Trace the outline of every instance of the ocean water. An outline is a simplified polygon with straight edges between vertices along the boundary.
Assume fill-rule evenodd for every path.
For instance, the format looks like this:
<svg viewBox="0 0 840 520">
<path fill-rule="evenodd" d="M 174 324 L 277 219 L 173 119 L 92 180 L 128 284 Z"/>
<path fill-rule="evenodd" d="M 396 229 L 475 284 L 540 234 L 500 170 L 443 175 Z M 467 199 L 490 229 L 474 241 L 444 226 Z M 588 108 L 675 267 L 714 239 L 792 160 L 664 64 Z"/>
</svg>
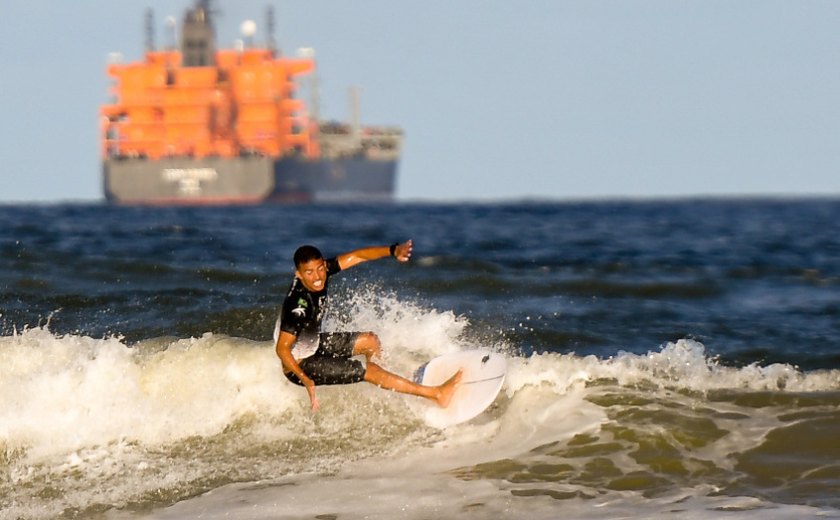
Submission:
<svg viewBox="0 0 840 520">
<path fill-rule="evenodd" d="M 296 519 L 560 518 L 840 518 L 840 201 L 831 199 L 781 200 L 684 200 L 626 202 L 279 206 L 224 208 L 125 208 L 88 204 L 0 206 L 0 518 L 171 519 L 179 518 Z M 326 324 L 329 329 L 372 330 L 383 340 L 384 366 L 405 376 L 433 355 L 469 348 L 489 348 L 508 356 L 508 374 L 499 398 L 484 415 L 443 431 L 425 424 L 426 403 L 364 384 L 319 389 L 322 411 L 312 414 L 304 391 L 284 380 L 270 339 L 276 314 L 292 276 L 291 255 L 300 244 L 312 242 L 328 254 L 413 238 L 416 252 L 408 265 L 386 259 L 361 265 L 336 277 Z"/>
</svg>

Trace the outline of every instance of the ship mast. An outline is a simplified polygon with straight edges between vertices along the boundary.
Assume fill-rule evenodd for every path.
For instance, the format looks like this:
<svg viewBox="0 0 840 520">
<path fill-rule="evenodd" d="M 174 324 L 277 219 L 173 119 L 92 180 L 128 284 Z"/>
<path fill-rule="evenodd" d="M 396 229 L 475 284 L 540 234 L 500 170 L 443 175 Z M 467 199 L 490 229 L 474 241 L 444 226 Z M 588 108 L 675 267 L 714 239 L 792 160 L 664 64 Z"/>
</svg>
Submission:
<svg viewBox="0 0 840 520">
<path fill-rule="evenodd" d="M 154 26 L 154 14 L 152 9 L 148 8 L 146 11 L 145 20 L 145 34 L 146 38 L 145 43 L 145 48 L 146 52 L 151 52 L 155 51 Z"/>
<path fill-rule="evenodd" d="M 268 6 L 266 9 L 266 29 L 267 39 L 266 46 L 271 52 L 273 57 L 278 54 L 277 43 L 275 36 L 275 21 L 274 10 L 272 6 Z"/>
</svg>

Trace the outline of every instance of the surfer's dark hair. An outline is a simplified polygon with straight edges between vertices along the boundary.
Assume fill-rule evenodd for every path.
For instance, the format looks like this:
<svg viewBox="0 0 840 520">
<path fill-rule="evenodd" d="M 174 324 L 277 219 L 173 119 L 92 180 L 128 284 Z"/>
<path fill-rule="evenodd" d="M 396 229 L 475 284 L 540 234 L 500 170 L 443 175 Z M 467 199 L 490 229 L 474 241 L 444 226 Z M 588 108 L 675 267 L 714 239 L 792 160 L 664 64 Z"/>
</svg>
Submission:
<svg viewBox="0 0 840 520">
<path fill-rule="evenodd" d="M 294 255 L 295 268 L 299 267 L 303 264 L 313 260 L 319 260 L 324 258 L 320 250 L 314 246 L 308 245 L 304 245 L 297 249 Z"/>
</svg>

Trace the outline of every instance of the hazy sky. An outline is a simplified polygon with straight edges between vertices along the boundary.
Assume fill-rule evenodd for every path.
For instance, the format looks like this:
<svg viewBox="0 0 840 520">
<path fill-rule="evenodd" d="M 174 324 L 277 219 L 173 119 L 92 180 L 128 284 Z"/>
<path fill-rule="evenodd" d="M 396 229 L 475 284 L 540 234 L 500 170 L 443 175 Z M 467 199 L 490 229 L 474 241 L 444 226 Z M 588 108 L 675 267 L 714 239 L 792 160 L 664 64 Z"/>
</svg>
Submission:
<svg viewBox="0 0 840 520">
<path fill-rule="evenodd" d="M 399 199 L 474 200 L 533 197 L 566 198 L 765 194 L 840 194 L 840 1 L 788 0 L 518 0 L 358 0 L 217 0 L 219 47 L 231 47 L 242 21 L 252 17 L 258 24 L 257 41 L 263 37 L 265 5 L 274 5 L 279 44 L 286 55 L 301 47 L 314 47 L 318 60 L 323 116 L 339 119 L 348 118 L 347 88 L 360 87 L 363 124 L 400 124 L 407 137 L 398 183 Z M 98 109 L 108 99 L 105 66 L 108 53 L 120 51 L 128 62 L 141 59 L 144 40 L 143 19 L 147 6 L 155 10 L 158 43 L 164 43 L 164 19 L 172 14 L 180 20 L 191 0 L 0 0 L 0 201 L 101 200 Z"/>
</svg>

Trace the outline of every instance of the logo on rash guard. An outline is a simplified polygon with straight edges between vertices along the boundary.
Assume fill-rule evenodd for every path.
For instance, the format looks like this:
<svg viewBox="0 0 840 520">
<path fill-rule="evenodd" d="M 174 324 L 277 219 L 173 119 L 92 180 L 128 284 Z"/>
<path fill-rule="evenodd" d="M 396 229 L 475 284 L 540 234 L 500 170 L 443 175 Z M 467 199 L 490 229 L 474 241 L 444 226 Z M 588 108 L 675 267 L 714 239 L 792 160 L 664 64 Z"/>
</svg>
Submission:
<svg viewBox="0 0 840 520">
<path fill-rule="evenodd" d="M 293 315 L 300 317 L 304 317 L 306 312 L 308 305 L 305 299 L 299 298 L 298 302 L 298 307 L 297 307 L 291 311 Z"/>
</svg>

